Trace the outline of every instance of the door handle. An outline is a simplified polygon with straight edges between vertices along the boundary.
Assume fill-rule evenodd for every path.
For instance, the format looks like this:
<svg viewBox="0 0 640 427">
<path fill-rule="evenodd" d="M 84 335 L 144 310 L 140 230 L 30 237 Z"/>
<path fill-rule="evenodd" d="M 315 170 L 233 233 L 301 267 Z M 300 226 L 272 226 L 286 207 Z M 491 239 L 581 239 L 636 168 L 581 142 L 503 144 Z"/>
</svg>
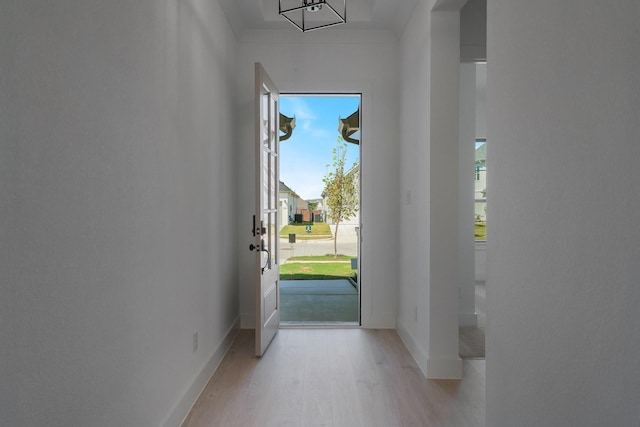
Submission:
<svg viewBox="0 0 640 427">
<path fill-rule="evenodd" d="M 264 273 L 265 268 L 269 265 L 271 256 L 269 250 L 264 248 L 264 241 L 261 242 L 261 247 L 259 247 L 253 244 L 250 244 L 249 248 L 253 253 L 253 251 L 258 252 L 266 252 L 267 254 L 267 258 L 265 266 L 261 267 L 262 272 Z"/>
<path fill-rule="evenodd" d="M 264 227 L 264 224 L 262 220 L 259 228 L 256 225 L 256 215 L 253 215 L 253 221 L 252 232 L 253 236 L 260 235 L 265 235 L 266 233 L 266 227 Z"/>
</svg>

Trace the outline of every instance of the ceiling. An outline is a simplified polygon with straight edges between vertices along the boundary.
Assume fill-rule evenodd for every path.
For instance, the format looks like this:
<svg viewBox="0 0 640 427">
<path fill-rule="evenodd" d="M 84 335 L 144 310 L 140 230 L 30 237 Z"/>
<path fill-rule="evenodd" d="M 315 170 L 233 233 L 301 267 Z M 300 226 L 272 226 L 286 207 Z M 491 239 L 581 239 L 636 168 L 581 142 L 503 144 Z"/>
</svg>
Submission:
<svg viewBox="0 0 640 427">
<path fill-rule="evenodd" d="M 346 29 L 389 30 L 400 36 L 419 0 L 346 0 L 347 6 L 347 23 L 331 30 Z M 278 14 L 279 0 L 219 0 L 236 35 L 241 36 L 244 32 L 254 30 L 290 30 L 297 31 L 294 27 Z M 337 0 L 338 5 L 342 6 L 342 0 Z M 334 5 L 336 0 L 329 0 Z"/>
</svg>

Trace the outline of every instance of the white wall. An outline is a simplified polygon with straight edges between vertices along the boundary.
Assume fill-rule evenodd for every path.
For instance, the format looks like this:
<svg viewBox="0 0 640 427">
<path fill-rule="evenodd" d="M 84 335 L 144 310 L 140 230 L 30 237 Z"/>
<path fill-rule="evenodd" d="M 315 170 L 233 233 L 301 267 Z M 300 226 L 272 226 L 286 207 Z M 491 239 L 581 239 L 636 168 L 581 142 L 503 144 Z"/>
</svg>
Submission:
<svg viewBox="0 0 640 427">
<path fill-rule="evenodd" d="M 460 111 L 459 162 L 459 268 L 458 288 L 459 292 L 459 326 L 477 326 L 477 315 L 475 309 L 475 241 L 474 218 L 474 178 L 476 119 L 476 63 L 462 63 L 460 67 Z"/>
<path fill-rule="evenodd" d="M 398 316 L 398 331 L 427 376 L 435 378 L 457 377 L 461 374 L 458 353 L 458 256 L 459 214 L 458 206 L 459 86 L 459 11 L 431 11 L 432 1 L 420 1 L 401 39 L 401 82 L 400 120 L 401 128 L 400 155 L 401 173 L 400 180 L 401 210 L 400 251 L 400 288 Z"/>
<path fill-rule="evenodd" d="M 487 77 L 487 64 L 475 64 L 476 72 L 476 138 L 482 139 L 487 137 L 487 126 L 486 105 L 487 97 L 486 93 Z"/>
<path fill-rule="evenodd" d="M 640 228 L 640 189 L 638 173 L 640 122 L 640 59 L 638 55 L 640 4 L 635 0 L 622 0 L 606 5 L 596 0 L 538 1 L 488 0 L 488 135 L 491 225 L 488 229 L 486 410 L 488 426 L 640 426 L 640 315 L 639 256 Z"/>
<path fill-rule="evenodd" d="M 1 295 L 0 302 L 0 424 L 4 426 L 155 426 L 177 426 L 223 352 L 239 314 L 236 262 L 233 111 L 236 43 L 217 2 L 199 0 L 114 2 L 66 1 L 9 1 L 0 13 L 0 162 Z M 199 349 L 193 352 L 192 333 L 199 333 Z"/>
<path fill-rule="evenodd" d="M 400 77 L 402 82 L 399 114 L 400 120 L 400 213 L 400 269 L 398 319 L 398 331 L 424 372 L 426 368 L 429 335 L 428 300 L 429 254 L 430 250 L 428 235 L 429 207 L 429 175 L 428 171 L 429 117 L 428 113 L 430 65 L 430 47 L 429 38 L 430 30 L 429 9 L 426 1 L 421 1 L 416 8 L 401 40 L 401 64 Z"/>
<path fill-rule="evenodd" d="M 254 209 L 254 134 L 253 127 L 254 79 L 253 74 L 254 62 L 261 62 L 272 79 L 282 92 L 317 92 L 321 93 L 342 92 L 362 92 L 361 221 L 362 248 L 361 253 L 362 299 L 362 322 L 365 327 L 395 328 L 397 301 L 398 265 L 398 211 L 397 200 L 398 178 L 398 64 L 397 41 L 391 33 L 354 31 L 336 29 L 303 34 L 293 29 L 289 31 L 272 31 L 248 33 L 241 39 L 239 47 L 237 100 L 239 104 L 240 127 L 238 177 L 240 199 L 238 235 L 241 242 L 238 252 L 240 267 L 242 327 L 252 328 L 254 323 L 253 257 L 247 248 L 252 238 L 250 234 L 251 215 Z"/>
<path fill-rule="evenodd" d="M 475 107 L 476 119 L 476 138 L 486 139 L 487 135 L 487 116 L 486 111 L 487 107 L 486 103 L 487 99 L 486 93 L 487 77 L 487 64 L 475 64 L 476 74 L 476 103 Z M 486 281 L 486 242 L 476 243 L 475 254 L 475 281 Z M 483 172 L 480 179 L 484 179 L 483 189 L 487 187 L 486 179 L 487 175 Z M 488 211 L 492 208 L 486 204 L 482 209 L 482 215 L 488 214 L 484 210 Z M 492 142 L 487 141 L 488 145 Z M 488 159 L 489 164 L 492 162 Z"/>
<path fill-rule="evenodd" d="M 458 323 L 459 237 L 459 86 L 460 57 L 459 38 L 459 11 L 431 11 L 431 98 L 429 108 L 430 116 L 430 205 L 430 281 L 429 314 L 430 318 L 429 357 L 427 364 L 427 375 L 431 378 L 448 378 L 461 376 L 461 364 L 458 354 Z"/>
</svg>

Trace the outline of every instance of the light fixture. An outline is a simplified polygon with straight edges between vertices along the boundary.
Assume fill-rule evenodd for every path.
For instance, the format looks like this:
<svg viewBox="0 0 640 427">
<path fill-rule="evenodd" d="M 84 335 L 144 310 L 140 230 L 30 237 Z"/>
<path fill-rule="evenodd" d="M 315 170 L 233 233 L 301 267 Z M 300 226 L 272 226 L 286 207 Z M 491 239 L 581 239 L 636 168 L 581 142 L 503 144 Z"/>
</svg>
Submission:
<svg viewBox="0 0 640 427">
<path fill-rule="evenodd" d="M 342 24 L 346 23 L 346 0 L 279 0 L 279 14 L 281 15 L 301 31 L 305 32 Z"/>
</svg>

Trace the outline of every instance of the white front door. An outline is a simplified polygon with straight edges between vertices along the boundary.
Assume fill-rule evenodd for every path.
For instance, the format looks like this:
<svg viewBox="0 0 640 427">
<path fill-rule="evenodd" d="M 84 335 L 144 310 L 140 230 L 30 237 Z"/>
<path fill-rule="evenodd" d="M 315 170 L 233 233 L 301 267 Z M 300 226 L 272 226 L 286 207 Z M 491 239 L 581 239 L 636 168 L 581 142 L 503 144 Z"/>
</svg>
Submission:
<svg viewBox="0 0 640 427">
<path fill-rule="evenodd" d="M 255 115 L 256 138 L 255 143 L 256 166 L 255 211 L 253 231 L 255 242 L 251 249 L 255 251 L 256 327 L 256 356 L 262 356 L 279 328 L 280 317 L 279 308 L 279 267 L 278 263 L 279 245 L 278 193 L 279 181 L 279 161 L 278 157 L 279 143 L 279 92 L 259 62 L 255 63 L 255 94 L 256 98 Z"/>
</svg>

